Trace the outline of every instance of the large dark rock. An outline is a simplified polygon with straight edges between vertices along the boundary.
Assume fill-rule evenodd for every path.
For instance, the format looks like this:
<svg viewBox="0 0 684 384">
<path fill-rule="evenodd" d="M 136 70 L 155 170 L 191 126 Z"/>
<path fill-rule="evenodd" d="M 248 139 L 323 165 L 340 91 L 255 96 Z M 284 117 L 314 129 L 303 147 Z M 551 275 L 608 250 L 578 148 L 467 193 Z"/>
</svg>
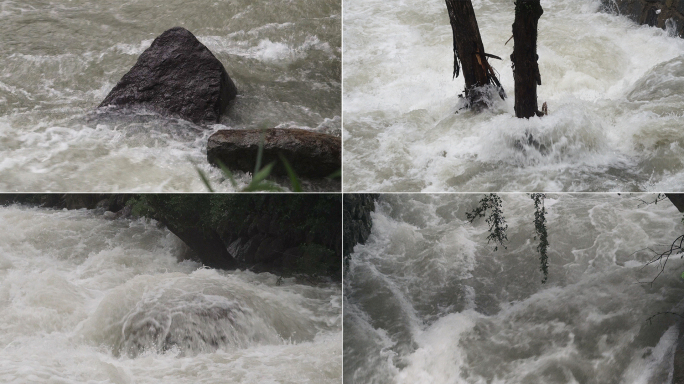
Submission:
<svg viewBox="0 0 684 384">
<path fill-rule="evenodd" d="M 259 144 L 264 139 L 262 164 L 265 165 L 275 161 L 276 164 L 271 173 L 275 175 L 287 175 L 285 168 L 279 158 L 278 153 L 282 154 L 291 165 L 298 176 L 317 178 L 325 177 L 341 169 L 341 138 L 300 129 L 275 129 L 223 130 L 216 132 L 208 139 L 207 150 L 208 161 L 213 164 L 217 164 L 217 159 L 231 169 L 249 172 L 254 172 Z"/>
<path fill-rule="evenodd" d="M 237 90 L 222 64 L 192 33 L 181 27 L 176 27 L 166 31 L 154 40 L 151 46 L 141 54 L 136 64 L 123 77 L 102 102 L 99 107 L 111 106 L 115 108 L 143 108 L 165 115 L 179 117 L 197 123 L 218 122 L 229 101 L 236 97 Z"/>
</svg>

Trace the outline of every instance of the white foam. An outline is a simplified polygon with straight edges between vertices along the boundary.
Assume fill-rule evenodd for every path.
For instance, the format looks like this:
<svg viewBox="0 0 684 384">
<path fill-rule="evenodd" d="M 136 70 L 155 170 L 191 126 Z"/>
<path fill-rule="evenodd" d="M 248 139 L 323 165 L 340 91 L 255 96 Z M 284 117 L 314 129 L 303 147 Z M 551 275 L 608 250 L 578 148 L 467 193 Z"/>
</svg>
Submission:
<svg viewBox="0 0 684 384">
<path fill-rule="evenodd" d="M 443 3 L 406 1 L 393 5 L 372 1 L 345 3 L 344 105 L 345 185 L 346 190 L 400 191 L 493 190 L 603 190 L 652 189 L 656 185 L 675 185 L 670 180 L 684 171 L 679 165 L 667 166 L 667 157 L 676 157 L 678 153 L 662 148 L 681 140 L 681 111 L 684 99 L 663 97 L 658 90 L 673 88 L 672 94 L 681 93 L 679 56 L 684 55 L 684 40 L 670 37 L 660 29 L 636 25 L 625 18 L 598 12 L 599 2 L 594 0 L 542 2 L 545 11 L 539 23 L 539 65 L 543 84 L 538 89 L 538 103 L 548 102 L 550 114 L 542 119 L 521 120 L 514 117 L 513 80 L 509 56 L 513 44 L 503 45 L 509 37 L 514 13 L 512 2 L 504 0 L 473 2 L 484 43 L 489 52 L 502 57 L 504 61 L 491 60 L 510 98 L 496 103 L 491 110 L 478 115 L 457 110 L 464 79 L 451 80 L 453 62 L 451 30 Z M 545 155 L 528 145 L 523 152 L 516 143 L 524 140 L 528 133 L 547 148 Z M 649 95 L 650 104 L 632 103 L 627 99 L 636 86 Z"/>
<path fill-rule="evenodd" d="M 506 248 L 487 244 L 488 226 L 484 219 L 467 222 L 464 215 L 474 207 L 481 196 L 459 195 L 392 194 L 382 196 L 373 216 L 373 230 L 366 243 L 355 247 L 345 279 L 345 311 L 350 308 L 350 316 L 345 315 L 345 353 L 355 353 L 345 360 L 345 376 L 364 382 L 426 383 L 561 383 L 621 382 L 631 384 L 665 382 L 672 367 L 672 349 L 677 336 L 675 319 L 663 314 L 645 322 L 653 314 L 670 311 L 680 313 L 683 290 L 680 275 L 684 261 L 671 257 L 663 274 L 650 284 L 661 265 L 644 266 L 654 254 L 644 248 L 663 249 L 682 232 L 681 216 L 670 203 L 644 204 L 657 198 L 655 194 L 548 195 L 545 206 L 550 245 L 548 282 L 542 286 L 533 220 L 534 204 L 527 194 L 502 194 L 504 212 L 508 225 Z"/>
<path fill-rule="evenodd" d="M 141 220 L 106 220 L 101 213 L 86 210 L 66 211 L 11 206 L 0 208 L 0 229 L 6 236 L 0 237 L 0 379 L 6 383 L 47 382 L 80 383 L 94 381 L 124 383 L 145 381 L 178 383 L 197 382 L 293 383 L 302 382 L 339 383 L 341 372 L 341 288 L 332 284 L 318 287 L 298 285 L 290 278 L 277 285 L 277 276 L 243 271 L 223 272 L 199 268 L 197 263 L 176 261 L 181 247 L 177 238 L 154 223 Z"/>
</svg>

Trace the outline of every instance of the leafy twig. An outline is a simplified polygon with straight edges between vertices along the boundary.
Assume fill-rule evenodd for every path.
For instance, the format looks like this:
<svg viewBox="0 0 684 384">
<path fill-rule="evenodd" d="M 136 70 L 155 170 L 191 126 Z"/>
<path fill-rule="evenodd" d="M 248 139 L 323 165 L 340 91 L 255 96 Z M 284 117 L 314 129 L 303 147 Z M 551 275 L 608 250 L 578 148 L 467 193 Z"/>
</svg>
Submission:
<svg viewBox="0 0 684 384">
<path fill-rule="evenodd" d="M 540 257 L 540 270 L 543 274 L 542 284 L 546 282 L 548 278 L 548 261 L 547 250 L 549 245 L 546 224 L 544 200 L 547 196 L 542 193 L 533 193 L 530 198 L 534 201 L 535 209 L 535 217 L 534 222 L 536 235 L 535 239 L 539 237 L 539 243 L 537 247 Z"/>
<path fill-rule="evenodd" d="M 506 248 L 503 241 L 508 241 L 506 233 L 508 226 L 503 215 L 501 198 L 496 194 L 493 193 L 480 200 L 479 205 L 470 212 L 465 214 L 467 218 L 471 223 L 476 219 L 480 217 L 485 217 L 487 211 L 490 211 L 486 221 L 489 226 L 489 234 L 487 238 L 489 244 L 492 241 Z M 494 251 L 498 251 L 498 245 L 494 247 Z"/>
</svg>

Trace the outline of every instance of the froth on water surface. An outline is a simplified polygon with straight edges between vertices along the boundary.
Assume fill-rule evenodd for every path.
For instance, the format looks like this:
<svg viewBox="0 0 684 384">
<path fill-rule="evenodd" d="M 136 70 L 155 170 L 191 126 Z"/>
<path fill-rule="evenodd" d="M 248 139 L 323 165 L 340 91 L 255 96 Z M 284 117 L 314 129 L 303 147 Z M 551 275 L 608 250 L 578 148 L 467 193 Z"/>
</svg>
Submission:
<svg viewBox="0 0 684 384">
<path fill-rule="evenodd" d="M 508 42 L 514 17 L 514 2 L 509 0 L 472 1 L 486 51 L 504 59 L 490 60 L 510 98 L 497 100 L 481 114 L 459 109 L 463 104 L 457 96 L 463 91 L 463 76 L 452 81 L 452 33 L 444 2 L 407 1 L 398 3 L 371 1 L 345 1 L 344 104 L 344 182 L 346 191 L 669 191 L 680 190 L 684 176 L 683 92 L 684 40 L 668 36 L 667 31 L 638 25 L 624 17 L 602 12 L 599 0 L 540 1 L 545 11 L 539 22 L 538 52 L 542 84 L 538 89 L 538 103 L 548 102 L 549 116 L 527 120 L 515 119 L 513 93 L 514 88 L 510 57 L 514 42 Z M 539 145 L 527 145 L 530 134 Z"/>
<path fill-rule="evenodd" d="M 27 3 L 8 0 L 0 2 L 4 33 L 0 37 L 0 191 L 204 191 L 205 187 L 195 167 L 208 174 L 214 188 L 229 191 L 234 189 L 221 173 L 206 163 L 206 144 L 208 136 L 218 129 L 265 128 L 300 128 L 340 135 L 341 6 L 338 0 L 311 1 L 307 0 L 259 2 L 238 0 L 222 1 L 136 1 L 122 0 L 102 2 L 85 0 Z M 129 118 L 111 119 L 91 113 L 162 31 L 179 25 L 191 31 L 223 63 L 239 90 L 238 98 L 232 102 L 220 123 L 201 129 L 143 113 Z M 339 190 L 339 183 L 305 182 L 304 187 L 311 190 Z M 250 183 L 251 175 L 237 172 L 238 189 Z"/>
<path fill-rule="evenodd" d="M 168 231 L 143 220 L 106 220 L 99 211 L 61 211 L 11 206 L 0 208 L 0 289 L 0 381 L 4 383 L 52 382 L 57 383 L 101 382 L 106 383 L 302 383 L 339 383 L 341 375 L 341 289 L 339 284 L 302 285 L 290 278 L 279 279 L 273 274 L 204 269 L 194 262 L 179 260 L 185 251 L 181 242 Z"/>
<path fill-rule="evenodd" d="M 577 194 L 546 195 L 545 205 L 549 243 L 549 280 L 542 285 L 534 222 L 534 204 L 527 194 L 502 194 L 502 208 L 508 224 L 508 242 L 496 251 L 487 241 L 488 227 L 483 218 L 471 224 L 464 215 L 475 207 L 481 195 L 382 195 L 372 216 L 374 226 L 367 242 L 354 248 L 345 277 L 344 300 L 344 383 L 439 383 L 478 384 L 489 383 L 562 384 L 575 383 L 598 384 L 668 384 L 673 368 L 673 352 L 679 335 L 677 315 L 655 315 L 661 312 L 682 313 L 684 288 L 681 275 L 684 264 L 678 256 L 670 259 L 663 273 L 654 281 L 661 265 L 644 266 L 654 254 L 646 248 L 663 251 L 682 233 L 681 214 L 668 201 L 647 205 L 641 201 L 652 201 L 657 195 Z"/>
</svg>

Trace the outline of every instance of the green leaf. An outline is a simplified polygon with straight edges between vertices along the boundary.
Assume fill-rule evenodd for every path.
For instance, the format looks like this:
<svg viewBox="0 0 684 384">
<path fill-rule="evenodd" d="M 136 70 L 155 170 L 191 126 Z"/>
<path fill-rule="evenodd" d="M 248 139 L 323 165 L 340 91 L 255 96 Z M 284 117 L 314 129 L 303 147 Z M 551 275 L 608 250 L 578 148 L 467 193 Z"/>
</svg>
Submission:
<svg viewBox="0 0 684 384">
<path fill-rule="evenodd" d="M 221 161 L 217 159 L 216 162 L 224 174 L 229 180 L 234 189 L 237 189 L 237 183 L 232 173 L 225 164 Z"/>
<path fill-rule="evenodd" d="M 342 172 L 341 169 L 340 169 L 325 177 L 330 179 L 337 178 L 341 177 Z"/>
<path fill-rule="evenodd" d="M 260 137 L 257 156 L 254 174 L 256 175 L 261 167 L 262 160 L 263 154 L 263 147 L 265 139 L 265 129 L 262 129 L 260 136 Z M 264 169 L 266 168 L 265 166 Z"/>
<path fill-rule="evenodd" d="M 254 174 L 252 181 L 250 184 L 254 183 L 258 183 L 263 180 L 267 178 L 270 174 L 274 165 L 275 165 L 275 162 L 271 162 L 262 169 Z"/>
<path fill-rule="evenodd" d="M 208 191 L 213 193 L 214 191 L 211 186 L 209 180 L 203 171 L 196 167 L 196 169 L 201 179 L 205 185 L 207 187 Z"/>
<path fill-rule="evenodd" d="M 251 184 L 240 191 L 243 192 L 281 192 L 284 190 L 275 184 L 270 182 L 262 182 L 255 184 Z"/>
<path fill-rule="evenodd" d="M 249 185 L 242 190 L 242 192 L 246 192 L 267 191 L 275 192 L 282 191 L 282 188 L 279 187 L 274 183 L 266 181 L 265 180 L 270 174 L 275 163 L 276 162 L 271 162 L 253 176 L 252 180 Z"/>
<path fill-rule="evenodd" d="M 278 154 L 285 167 L 289 177 L 291 185 L 292 185 L 293 192 L 302 192 L 302 189 L 297 176 L 293 169 L 289 163 L 284 156 L 280 153 Z"/>
</svg>

